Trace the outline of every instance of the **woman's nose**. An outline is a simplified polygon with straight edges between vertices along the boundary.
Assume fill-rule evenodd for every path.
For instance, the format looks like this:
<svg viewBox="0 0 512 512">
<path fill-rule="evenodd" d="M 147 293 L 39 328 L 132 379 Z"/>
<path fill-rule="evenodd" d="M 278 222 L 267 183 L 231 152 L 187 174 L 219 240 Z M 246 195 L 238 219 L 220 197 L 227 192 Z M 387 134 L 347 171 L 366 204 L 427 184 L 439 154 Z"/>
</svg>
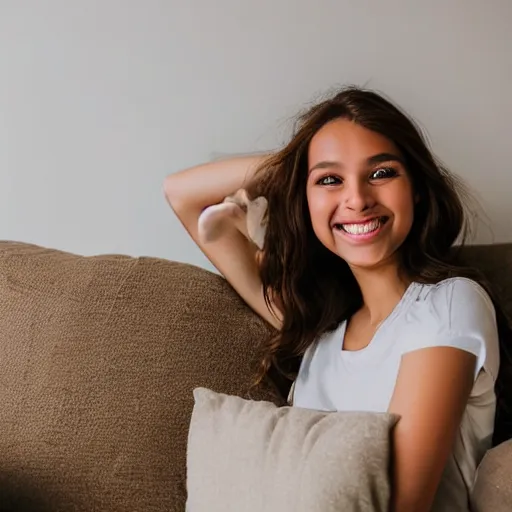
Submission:
<svg viewBox="0 0 512 512">
<path fill-rule="evenodd" d="M 363 211 L 371 207 L 375 204 L 375 200 L 372 195 L 367 185 L 368 184 L 356 183 L 346 184 L 344 188 L 344 206 L 349 209 L 355 211 Z"/>
</svg>

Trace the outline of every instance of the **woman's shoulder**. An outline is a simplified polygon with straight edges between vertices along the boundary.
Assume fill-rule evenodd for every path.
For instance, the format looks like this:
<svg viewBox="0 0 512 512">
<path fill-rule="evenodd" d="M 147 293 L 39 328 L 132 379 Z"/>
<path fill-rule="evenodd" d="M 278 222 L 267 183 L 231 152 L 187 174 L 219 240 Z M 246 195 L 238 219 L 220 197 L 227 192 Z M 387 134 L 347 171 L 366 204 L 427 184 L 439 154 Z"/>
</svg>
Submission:
<svg viewBox="0 0 512 512">
<path fill-rule="evenodd" d="M 406 316 L 406 322 L 415 326 L 417 331 L 421 331 L 426 335 L 438 338 L 442 337 L 451 338 L 462 337 L 492 340 L 497 339 L 497 331 L 496 312 L 491 298 L 483 286 L 473 280 L 462 277 L 455 277 L 446 279 L 434 284 L 417 284 L 418 289 L 414 303 L 408 310 Z"/>
<path fill-rule="evenodd" d="M 490 314 L 495 317 L 495 309 L 490 296 L 483 286 L 474 280 L 464 277 L 453 277 L 445 279 L 434 284 L 422 284 L 417 298 L 417 301 L 426 303 L 451 315 L 455 315 L 464 318 L 474 314 Z"/>
<path fill-rule="evenodd" d="M 409 330 L 405 332 L 408 336 L 405 347 L 405 352 L 421 348 L 440 346 L 449 346 L 466 350 L 477 356 L 477 373 L 483 367 L 487 368 L 492 376 L 496 378 L 499 362 L 499 344 L 495 309 L 491 298 L 482 285 L 473 280 L 462 277 L 454 277 L 432 284 L 417 284 L 419 290 L 415 301 L 405 315 L 405 323 Z"/>
</svg>

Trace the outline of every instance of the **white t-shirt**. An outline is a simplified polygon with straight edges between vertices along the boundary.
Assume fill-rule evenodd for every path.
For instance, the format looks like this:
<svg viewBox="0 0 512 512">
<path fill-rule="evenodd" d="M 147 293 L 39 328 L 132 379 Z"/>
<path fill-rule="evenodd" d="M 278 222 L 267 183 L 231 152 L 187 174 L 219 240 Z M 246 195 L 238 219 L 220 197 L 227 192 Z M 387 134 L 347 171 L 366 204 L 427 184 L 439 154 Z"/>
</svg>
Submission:
<svg viewBox="0 0 512 512">
<path fill-rule="evenodd" d="M 477 357 L 475 380 L 454 447 L 444 472 L 432 511 L 464 512 L 469 510 L 469 498 L 476 474 L 477 467 L 486 451 L 491 447 L 496 403 L 494 388 L 499 366 L 499 349 L 495 310 L 487 293 L 474 281 L 464 278 L 451 278 L 434 285 L 411 284 L 391 314 L 382 324 L 367 347 L 358 351 L 342 351 L 346 322 L 342 322 L 335 331 L 325 334 L 309 347 L 303 358 L 297 378 L 292 389 L 294 406 L 325 411 L 364 411 L 387 412 L 392 396 L 402 355 L 408 352 L 428 347 L 443 346 L 455 347 L 470 352 Z"/>
</svg>

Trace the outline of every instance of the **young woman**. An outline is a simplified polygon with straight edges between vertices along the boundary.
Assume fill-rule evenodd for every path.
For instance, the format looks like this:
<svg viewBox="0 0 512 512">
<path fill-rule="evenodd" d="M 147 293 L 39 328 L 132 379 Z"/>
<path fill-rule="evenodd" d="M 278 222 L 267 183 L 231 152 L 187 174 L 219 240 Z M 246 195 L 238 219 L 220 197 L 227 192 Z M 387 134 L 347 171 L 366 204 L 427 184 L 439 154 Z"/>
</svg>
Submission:
<svg viewBox="0 0 512 512">
<path fill-rule="evenodd" d="M 389 411 L 401 416 L 394 433 L 393 510 L 397 512 L 448 511 L 469 511 L 469 497 L 477 466 L 486 450 L 491 447 L 496 407 L 495 387 L 500 361 L 498 329 L 507 327 L 478 272 L 458 265 L 451 245 L 467 230 L 458 181 L 437 163 L 413 122 L 390 102 L 374 92 L 349 87 L 303 114 L 290 142 L 283 149 L 271 155 L 233 159 L 199 166 L 168 176 L 164 186 L 169 203 L 193 239 L 249 306 L 278 330 L 277 336 L 266 343 L 259 382 L 273 366 L 296 379 L 292 390 L 294 406 L 325 410 Z M 204 208 L 220 201 L 244 186 L 251 196 L 264 195 L 268 200 L 268 225 L 262 254 L 244 235 L 236 207 L 227 219 L 222 238 L 204 245 L 198 240 L 197 221 Z"/>
</svg>

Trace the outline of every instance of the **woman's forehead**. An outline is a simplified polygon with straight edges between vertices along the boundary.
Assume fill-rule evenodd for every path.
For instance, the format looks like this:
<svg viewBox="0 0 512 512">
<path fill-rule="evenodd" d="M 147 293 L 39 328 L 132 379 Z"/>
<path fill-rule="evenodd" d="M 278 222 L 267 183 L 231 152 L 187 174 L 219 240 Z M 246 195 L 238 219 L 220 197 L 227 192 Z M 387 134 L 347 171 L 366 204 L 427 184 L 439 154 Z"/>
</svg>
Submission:
<svg viewBox="0 0 512 512">
<path fill-rule="evenodd" d="M 401 156 L 400 152 L 394 142 L 383 135 L 365 128 L 351 121 L 339 119 L 330 122 L 323 126 L 311 139 L 308 150 L 309 168 L 324 160 L 348 164 L 357 162 L 364 163 L 376 155 L 383 154 L 395 155 L 397 157 Z"/>
</svg>

